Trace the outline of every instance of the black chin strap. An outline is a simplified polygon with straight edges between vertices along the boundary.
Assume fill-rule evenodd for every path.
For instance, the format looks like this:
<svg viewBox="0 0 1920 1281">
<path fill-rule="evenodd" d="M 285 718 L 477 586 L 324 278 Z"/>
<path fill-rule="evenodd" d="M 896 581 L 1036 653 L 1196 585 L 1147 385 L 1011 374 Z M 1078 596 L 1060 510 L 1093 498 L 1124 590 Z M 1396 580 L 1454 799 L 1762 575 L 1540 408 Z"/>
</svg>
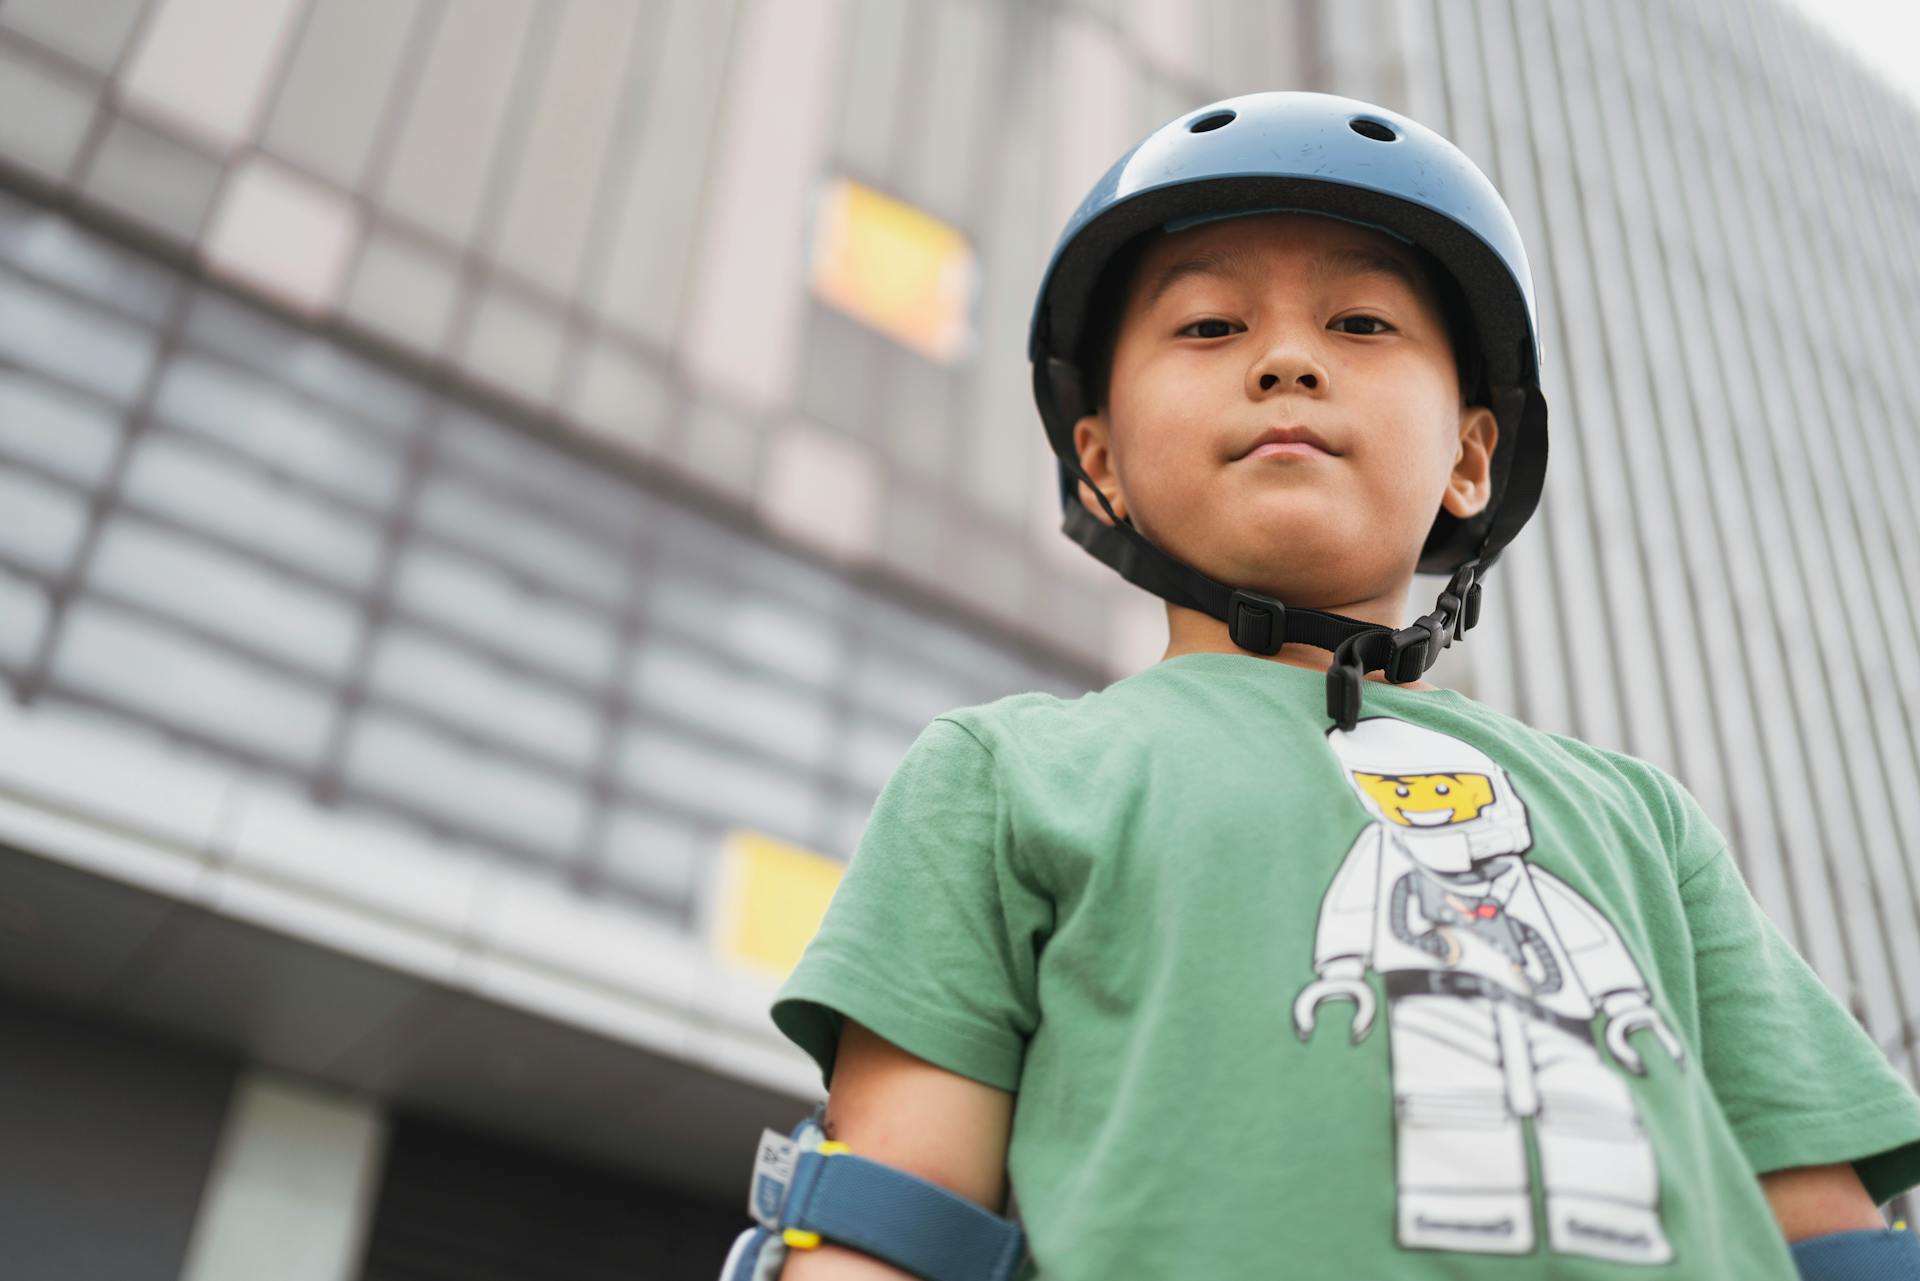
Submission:
<svg viewBox="0 0 1920 1281">
<path fill-rule="evenodd" d="M 1334 652 L 1327 674 L 1327 713 L 1344 731 L 1354 729 L 1362 706 L 1362 683 L 1367 671 L 1383 670 L 1388 681 L 1398 684 L 1417 680 L 1437 660 L 1439 653 L 1478 622 L 1481 601 L 1480 558 L 1471 558 L 1455 570 L 1432 612 L 1399 629 L 1310 608 L 1288 606 L 1273 597 L 1224 585 L 1176 560 L 1147 540 L 1129 521 L 1117 515 L 1102 491 L 1086 476 L 1075 460 L 1063 460 L 1096 497 L 1114 523 L 1106 526 L 1076 500 L 1066 503 L 1063 529 L 1069 536 L 1134 584 L 1170 602 L 1198 610 L 1224 622 L 1234 643 L 1247 651 L 1272 656 L 1286 643 L 1300 643 Z"/>
</svg>

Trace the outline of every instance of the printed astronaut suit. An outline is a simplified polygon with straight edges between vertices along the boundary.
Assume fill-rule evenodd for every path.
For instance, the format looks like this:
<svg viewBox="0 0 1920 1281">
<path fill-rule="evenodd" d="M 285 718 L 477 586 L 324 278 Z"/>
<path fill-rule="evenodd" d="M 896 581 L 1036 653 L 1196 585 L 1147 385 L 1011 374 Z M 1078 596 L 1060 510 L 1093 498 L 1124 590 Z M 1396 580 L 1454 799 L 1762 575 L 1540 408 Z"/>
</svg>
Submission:
<svg viewBox="0 0 1920 1281">
<path fill-rule="evenodd" d="M 1478 749 L 1450 736 L 1387 716 L 1328 731 L 1329 744 L 1374 820 L 1359 833 L 1321 902 L 1313 960 L 1318 978 L 1299 992 L 1292 1018 L 1301 1040 L 1309 1039 L 1322 1001 L 1354 1001 L 1353 1041 L 1364 1037 L 1376 1012 L 1365 972 L 1374 970 L 1385 984 L 1395 1114 L 1398 1243 L 1403 1247 L 1506 1254 L 1533 1252 L 1536 1233 L 1522 1118 L 1533 1118 L 1550 1250 L 1653 1265 L 1673 1258 L 1660 1220 L 1655 1158 L 1623 1077 L 1597 1050 L 1591 1026 L 1596 1010 L 1606 1015 L 1605 1038 L 1613 1059 L 1637 1075 L 1646 1070 L 1627 1034 L 1649 1027 L 1678 1064 L 1683 1049 L 1651 1003 L 1647 984 L 1611 923 L 1569 885 L 1523 858 L 1533 843 L 1525 806 L 1503 769 Z"/>
</svg>

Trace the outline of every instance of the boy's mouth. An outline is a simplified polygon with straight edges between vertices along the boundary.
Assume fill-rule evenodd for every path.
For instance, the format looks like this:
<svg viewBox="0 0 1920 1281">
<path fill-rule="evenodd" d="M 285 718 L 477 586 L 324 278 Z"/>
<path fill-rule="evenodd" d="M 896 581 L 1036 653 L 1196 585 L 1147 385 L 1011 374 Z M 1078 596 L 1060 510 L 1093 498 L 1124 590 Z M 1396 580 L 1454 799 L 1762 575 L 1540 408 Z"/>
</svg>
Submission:
<svg viewBox="0 0 1920 1281">
<path fill-rule="evenodd" d="M 1269 427 L 1259 434 L 1238 457 L 1244 459 L 1293 456 L 1330 455 L 1334 453 L 1316 433 L 1302 425 Z"/>
<path fill-rule="evenodd" d="M 1321 456 L 1330 456 L 1327 452 L 1309 443 L 1304 442 L 1286 443 L 1275 442 L 1261 445 L 1245 456 L 1246 460 L 1270 457 Z"/>
</svg>

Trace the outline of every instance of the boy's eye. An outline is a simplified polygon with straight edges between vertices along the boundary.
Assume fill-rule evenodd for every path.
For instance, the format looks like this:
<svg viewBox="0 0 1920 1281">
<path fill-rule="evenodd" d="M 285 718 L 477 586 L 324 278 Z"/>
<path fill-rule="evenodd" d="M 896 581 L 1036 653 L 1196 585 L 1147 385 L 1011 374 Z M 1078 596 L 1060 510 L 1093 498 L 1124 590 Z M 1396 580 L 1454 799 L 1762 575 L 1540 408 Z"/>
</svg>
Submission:
<svg viewBox="0 0 1920 1281">
<path fill-rule="evenodd" d="M 1343 332 L 1361 335 L 1372 335 L 1387 332 L 1392 327 L 1378 317 L 1362 314 L 1343 317 L 1333 323 Z M 1349 328 L 1356 324 L 1373 328 Z"/>
<path fill-rule="evenodd" d="M 1216 318 L 1210 318 L 1194 322 L 1177 332 L 1181 335 L 1189 335 L 1202 338 L 1219 338 L 1227 336 L 1233 331 L 1234 326 L 1232 322 Z M 1192 333 L 1203 328 L 1211 329 L 1211 332 Z"/>
</svg>

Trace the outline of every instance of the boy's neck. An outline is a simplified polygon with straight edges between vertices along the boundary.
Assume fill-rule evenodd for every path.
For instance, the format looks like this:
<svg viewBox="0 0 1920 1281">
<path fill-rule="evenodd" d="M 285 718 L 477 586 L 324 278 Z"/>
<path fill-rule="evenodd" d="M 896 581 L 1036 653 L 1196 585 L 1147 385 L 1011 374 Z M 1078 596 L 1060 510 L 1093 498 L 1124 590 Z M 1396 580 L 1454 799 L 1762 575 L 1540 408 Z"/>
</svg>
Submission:
<svg viewBox="0 0 1920 1281">
<path fill-rule="evenodd" d="M 1261 655 L 1241 648 L 1231 640 L 1225 623 L 1199 611 L 1170 603 L 1166 604 L 1170 640 L 1161 661 L 1188 653 L 1218 653 L 1241 654 L 1323 673 L 1331 666 L 1332 652 L 1302 643 L 1287 643 L 1273 655 Z M 1402 627 L 1407 592 L 1402 592 L 1341 606 L 1319 607 L 1327 612 L 1395 628 Z M 1440 688 L 1424 681 L 1413 681 L 1400 687 L 1417 691 L 1430 691 Z M 1384 672 L 1368 672 L 1367 679 L 1385 683 Z"/>
</svg>

